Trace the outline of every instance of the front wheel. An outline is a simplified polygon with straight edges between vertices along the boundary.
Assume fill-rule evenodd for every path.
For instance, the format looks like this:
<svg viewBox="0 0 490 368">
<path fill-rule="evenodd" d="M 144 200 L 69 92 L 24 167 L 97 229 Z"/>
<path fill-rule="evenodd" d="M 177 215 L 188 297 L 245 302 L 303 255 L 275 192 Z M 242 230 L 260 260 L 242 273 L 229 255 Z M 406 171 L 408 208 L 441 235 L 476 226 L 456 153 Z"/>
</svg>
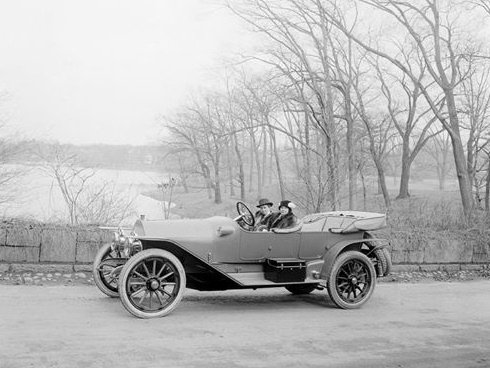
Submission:
<svg viewBox="0 0 490 368">
<path fill-rule="evenodd" d="M 165 316 L 173 311 L 179 304 L 183 296 L 186 284 L 186 277 L 184 269 L 181 262 L 170 252 L 159 249 L 149 249 L 138 253 L 129 260 L 122 269 L 119 279 L 119 292 L 121 301 L 126 310 L 135 316 L 141 318 L 153 318 Z"/>
<path fill-rule="evenodd" d="M 376 273 L 373 264 L 367 256 L 357 251 L 349 251 L 339 255 L 336 260 L 331 270 L 327 284 L 327 288 L 329 295 L 332 300 L 339 308 L 346 309 L 353 309 L 358 308 L 365 303 L 369 299 L 373 292 L 376 284 Z"/>
<path fill-rule="evenodd" d="M 119 272 L 126 260 L 120 256 L 120 255 L 117 251 L 113 251 L 111 247 L 111 243 L 105 243 L 98 252 L 94 260 L 93 267 L 93 278 L 96 285 L 105 295 L 112 297 L 119 297 L 118 288 L 118 278 Z"/>
</svg>

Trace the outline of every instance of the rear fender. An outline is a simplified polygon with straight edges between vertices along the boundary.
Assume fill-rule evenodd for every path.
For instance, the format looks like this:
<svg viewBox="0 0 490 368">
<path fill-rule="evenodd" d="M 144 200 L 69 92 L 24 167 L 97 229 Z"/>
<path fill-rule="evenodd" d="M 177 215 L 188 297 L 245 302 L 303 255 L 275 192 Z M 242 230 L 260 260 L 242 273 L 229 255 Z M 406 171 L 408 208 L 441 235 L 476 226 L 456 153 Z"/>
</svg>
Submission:
<svg viewBox="0 0 490 368">
<path fill-rule="evenodd" d="M 357 239 L 341 241 L 337 243 L 329 249 L 325 254 L 323 258 L 324 262 L 320 275 L 321 279 L 327 279 L 329 275 L 335 261 L 340 254 L 346 251 L 355 250 L 360 251 L 363 244 L 365 244 L 370 248 L 369 253 L 377 248 L 381 248 L 385 246 L 384 244 L 374 246 L 373 243 L 387 240 L 381 239 L 370 238 L 368 242 L 367 239 Z"/>
</svg>

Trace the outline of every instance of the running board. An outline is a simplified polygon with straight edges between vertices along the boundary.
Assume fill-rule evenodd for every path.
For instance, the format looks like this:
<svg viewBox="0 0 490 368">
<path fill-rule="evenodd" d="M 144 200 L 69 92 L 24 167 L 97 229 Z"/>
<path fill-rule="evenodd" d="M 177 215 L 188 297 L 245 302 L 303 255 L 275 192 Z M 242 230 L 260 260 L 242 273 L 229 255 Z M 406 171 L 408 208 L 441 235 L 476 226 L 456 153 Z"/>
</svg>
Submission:
<svg viewBox="0 0 490 368">
<path fill-rule="evenodd" d="M 238 283 L 243 286 L 275 286 L 297 284 L 319 284 L 322 280 L 308 278 L 304 281 L 299 282 L 295 282 L 277 283 L 272 281 L 266 280 L 264 276 L 264 272 L 246 272 L 244 273 L 231 273 L 227 274 L 228 277 L 234 280 Z"/>
</svg>

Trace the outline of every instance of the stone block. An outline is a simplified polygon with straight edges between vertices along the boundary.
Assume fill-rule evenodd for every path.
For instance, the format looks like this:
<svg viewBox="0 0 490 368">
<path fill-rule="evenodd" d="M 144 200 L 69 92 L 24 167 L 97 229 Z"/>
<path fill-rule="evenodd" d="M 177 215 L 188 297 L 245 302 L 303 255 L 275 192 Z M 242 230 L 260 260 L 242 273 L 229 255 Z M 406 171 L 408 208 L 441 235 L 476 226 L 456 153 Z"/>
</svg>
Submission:
<svg viewBox="0 0 490 368">
<path fill-rule="evenodd" d="M 15 225 L 6 229 L 6 245 L 11 246 L 37 247 L 39 247 L 41 241 L 41 237 L 42 229 L 37 226 L 19 225 Z"/>
<path fill-rule="evenodd" d="M 407 272 L 417 272 L 420 270 L 420 266 L 418 265 L 406 265 L 400 264 L 398 265 L 393 265 L 392 270 L 392 272 L 396 273 Z"/>
<path fill-rule="evenodd" d="M 424 260 L 425 263 L 456 263 L 465 262 L 463 263 L 471 262 L 473 255 L 473 246 L 471 243 L 465 242 L 461 239 L 456 238 L 452 239 L 449 237 L 445 237 L 440 239 L 433 239 L 428 242 L 425 249 Z"/>
<path fill-rule="evenodd" d="M 442 265 L 438 264 L 421 264 L 420 267 L 421 270 L 427 272 L 433 272 L 442 270 Z"/>
<path fill-rule="evenodd" d="M 76 232 L 71 229 L 59 228 L 51 228 L 47 229 L 44 229 L 42 233 L 41 246 L 41 251 L 40 262 L 60 262 L 73 263 L 75 262 L 76 242 Z"/>
<path fill-rule="evenodd" d="M 77 244 L 76 255 L 76 263 L 88 263 L 88 262 L 92 263 L 94 260 L 101 246 L 100 243 L 84 242 L 78 242 Z"/>
<path fill-rule="evenodd" d="M 414 263 L 418 264 L 423 263 L 424 259 L 424 251 L 422 250 L 409 250 L 406 252 L 405 259 L 406 263 Z"/>
<path fill-rule="evenodd" d="M 483 269 L 485 265 L 486 264 L 461 264 L 460 266 L 462 271 L 479 271 Z"/>
<path fill-rule="evenodd" d="M 90 242 L 97 243 L 97 244 L 101 242 L 102 232 L 103 231 L 97 228 L 88 228 L 86 229 L 78 229 L 77 232 L 77 242 Z"/>
<path fill-rule="evenodd" d="M 490 262 L 490 255 L 489 257 L 490 252 L 489 247 L 490 249 L 489 243 L 475 242 L 473 245 L 473 253 L 471 261 L 474 263 L 486 263 Z"/>
<path fill-rule="evenodd" d="M 48 273 L 53 273 L 57 272 L 68 273 L 73 272 L 73 265 L 69 264 L 49 264 L 29 263 L 24 264 L 11 264 L 11 271 L 19 273 L 25 272 Z"/>
<path fill-rule="evenodd" d="M 402 238 L 399 236 L 394 235 L 390 235 L 389 238 L 390 248 L 391 246 L 392 251 L 403 251 L 406 247 L 404 246 L 405 244 L 404 238 Z"/>
<path fill-rule="evenodd" d="M 0 246 L 0 262 L 39 262 L 39 247 L 5 246 Z"/>
<path fill-rule="evenodd" d="M 10 268 L 10 264 L 6 263 L 0 263 L 0 273 L 4 273 L 9 272 Z"/>
<path fill-rule="evenodd" d="M 445 264 L 441 265 L 441 269 L 444 271 L 451 272 L 456 272 L 461 270 L 460 264 L 458 263 L 456 264 Z"/>
<path fill-rule="evenodd" d="M 92 272 L 93 267 L 92 264 L 76 264 L 72 267 L 74 268 L 74 272 Z"/>
<path fill-rule="evenodd" d="M 6 241 L 7 237 L 7 233 L 6 229 L 2 227 L 1 229 L 0 227 L 0 246 L 3 246 L 7 244 Z"/>
<path fill-rule="evenodd" d="M 398 249 L 392 249 L 391 253 L 392 263 L 394 264 L 405 263 L 406 261 L 406 252 L 404 252 Z"/>
</svg>

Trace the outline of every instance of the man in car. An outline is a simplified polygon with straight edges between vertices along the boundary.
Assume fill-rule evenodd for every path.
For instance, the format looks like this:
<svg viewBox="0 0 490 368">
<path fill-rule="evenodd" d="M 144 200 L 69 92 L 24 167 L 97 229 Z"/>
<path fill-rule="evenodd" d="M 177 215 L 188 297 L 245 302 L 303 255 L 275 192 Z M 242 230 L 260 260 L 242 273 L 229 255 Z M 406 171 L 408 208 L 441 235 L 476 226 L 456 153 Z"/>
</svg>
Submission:
<svg viewBox="0 0 490 368">
<path fill-rule="evenodd" d="M 256 223 L 255 225 L 255 229 L 260 231 L 263 230 L 269 230 L 272 217 L 273 213 L 272 209 L 273 203 L 266 198 L 261 198 L 257 206 L 259 209 L 255 214 Z"/>
<path fill-rule="evenodd" d="M 295 204 L 288 200 L 282 200 L 279 205 L 279 213 L 273 216 L 270 224 L 270 228 L 275 228 L 284 229 L 292 227 L 297 224 L 297 217 L 294 215 L 293 210 L 296 206 Z"/>
</svg>

